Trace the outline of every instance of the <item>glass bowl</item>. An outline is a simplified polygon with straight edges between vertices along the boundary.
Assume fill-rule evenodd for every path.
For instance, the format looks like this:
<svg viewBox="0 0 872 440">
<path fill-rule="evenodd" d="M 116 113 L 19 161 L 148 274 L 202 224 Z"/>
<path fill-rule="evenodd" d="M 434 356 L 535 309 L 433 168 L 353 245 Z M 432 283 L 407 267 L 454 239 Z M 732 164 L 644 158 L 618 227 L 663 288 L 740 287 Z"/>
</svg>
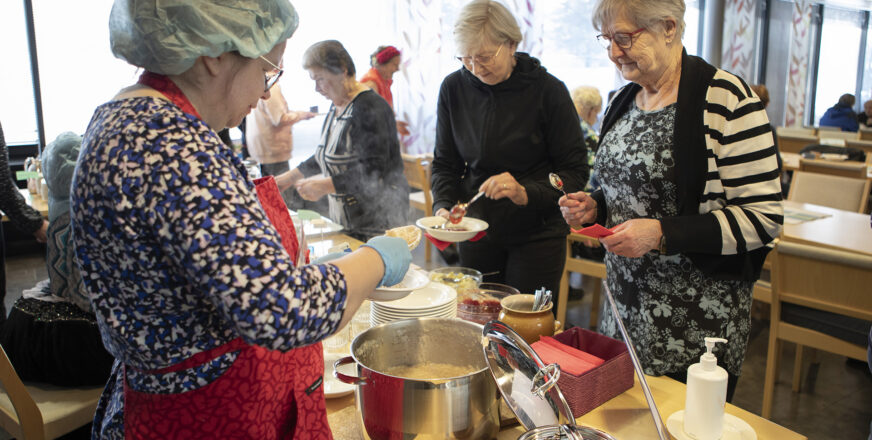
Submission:
<svg viewBox="0 0 872 440">
<path fill-rule="evenodd" d="M 430 280 L 439 283 L 447 285 L 455 289 L 458 295 L 458 302 L 465 295 L 472 293 L 478 290 L 479 285 L 482 281 L 482 273 L 475 269 L 463 267 L 442 267 L 430 271 L 429 276 Z"/>
<path fill-rule="evenodd" d="M 519 294 L 519 290 L 513 287 L 503 284 L 497 283 L 481 283 L 477 292 L 472 293 L 463 297 L 458 296 L 458 302 L 457 317 L 469 321 L 478 323 L 483 325 L 492 320 L 497 319 L 501 309 L 501 300 L 507 296 Z"/>
</svg>

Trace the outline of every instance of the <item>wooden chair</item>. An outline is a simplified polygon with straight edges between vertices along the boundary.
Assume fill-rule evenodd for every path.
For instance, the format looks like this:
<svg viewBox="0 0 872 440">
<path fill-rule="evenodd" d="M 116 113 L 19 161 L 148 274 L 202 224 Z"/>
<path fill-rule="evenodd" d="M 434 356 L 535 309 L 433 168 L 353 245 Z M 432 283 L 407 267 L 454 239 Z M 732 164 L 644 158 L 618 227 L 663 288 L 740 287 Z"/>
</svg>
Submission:
<svg viewBox="0 0 872 440">
<path fill-rule="evenodd" d="M 850 147 L 862 150 L 866 153 L 867 158 L 867 162 L 868 162 L 872 153 L 872 140 L 846 140 L 846 147 Z"/>
<path fill-rule="evenodd" d="M 779 133 L 777 136 L 778 147 L 781 152 L 794 153 L 799 153 L 806 145 L 818 144 L 820 139 L 816 136 L 787 134 L 783 135 Z"/>
<path fill-rule="evenodd" d="M 4 350 L 0 346 L 0 381 L 4 390 L 0 392 L 0 426 L 16 438 L 27 440 L 39 440 L 56 438 L 92 422 L 95 412 L 98 400 L 103 390 L 103 386 L 92 388 L 67 388 L 35 383 L 24 384 L 15 371 Z"/>
<path fill-rule="evenodd" d="M 764 386 L 762 416 L 768 419 L 771 415 L 775 382 L 776 382 L 782 341 L 786 341 L 856 359 L 866 361 L 867 352 L 865 344 L 858 345 L 809 328 L 784 322 L 782 318 L 783 304 L 794 304 L 817 310 L 868 321 L 872 320 L 872 297 L 869 293 L 869 288 L 872 284 L 872 257 L 860 254 L 821 248 L 782 240 L 775 248 L 773 261 L 772 294 L 769 341 Z M 797 360 L 794 366 L 794 389 L 798 389 L 799 379 L 801 375 L 801 350 L 797 349 Z"/>
<path fill-rule="evenodd" d="M 826 139 L 854 140 L 859 140 L 859 132 L 837 131 L 832 131 L 828 130 L 826 131 L 819 131 L 818 136 L 821 140 Z"/>
<path fill-rule="evenodd" d="M 847 177 L 857 179 L 867 179 L 867 167 L 865 163 L 854 161 L 843 161 L 823 159 L 810 159 L 800 158 L 799 170 L 802 171 L 817 173 L 835 176 Z"/>
<path fill-rule="evenodd" d="M 816 129 L 813 127 L 806 127 L 794 126 L 788 127 L 784 126 L 776 127 L 776 135 L 793 136 L 816 136 Z"/>
<path fill-rule="evenodd" d="M 852 178 L 799 170 L 794 172 L 793 178 L 787 200 L 815 204 L 853 212 L 865 213 L 870 191 L 870 179 Z"/>
<path fill-rule="evenodd" d="M 862 140 L 872 141 L 872 128 L 860 128 L 859 133 L 859 139 Z"/>
<path fill-rule="evenodd" d="M 426 156 L 402 154 L 404 169 L 404 174 L 411 189 L 419 190 L 410 192 L 409 199 L 410 207 L 423 212 L 425 217 L 432 216 L 432 195 L 430 187 L 430 159 Z M 431 244 L 428 240 L 424 240 L 425 252 L 425 262 L 431 262 Z"/>
<path fill-rule="evenodd" d="M 566 318 L 569 287 L 569 276 L 570 272 L 575 272 L 583 275 L 601 279 L 606 279 L 606 268 L 604 262 L 589 259 L 572 257 L 572 244 L 576 242 L 582 243 L 591 239 L 580 234 L 570 233 L 567 237 L 566 256 L 565 265 L 561 278 L 557 301 L 557 312 L 556 319 L 563 323 L 567 328 Z M 601 283 L 597 282 L 595 285 L 593 293 L 589 325 L 589 329 L 594 329 L 597 325 L 601 291 Z"/>
</svg>

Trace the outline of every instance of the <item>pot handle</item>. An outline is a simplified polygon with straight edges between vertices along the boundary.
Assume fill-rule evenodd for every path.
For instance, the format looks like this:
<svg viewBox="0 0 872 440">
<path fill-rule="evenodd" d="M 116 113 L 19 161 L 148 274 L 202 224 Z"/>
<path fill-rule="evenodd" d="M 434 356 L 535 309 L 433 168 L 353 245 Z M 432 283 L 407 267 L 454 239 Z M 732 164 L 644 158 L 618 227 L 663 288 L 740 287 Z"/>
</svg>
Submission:
<svg viewBox="0 0 872 440">
<path fill-rule="evenodd" d="M 352 356 L 347 356 L 336 360 L 333 364 L 333 373 L 334 377 L 344 383 L 354 385 L 364 385 L 367 383 L 366 380 L 358 377 L 348 376 L 339 372 L 338 368 L 343 365 L 352 363 L 354 360 Z"/>
</svg>

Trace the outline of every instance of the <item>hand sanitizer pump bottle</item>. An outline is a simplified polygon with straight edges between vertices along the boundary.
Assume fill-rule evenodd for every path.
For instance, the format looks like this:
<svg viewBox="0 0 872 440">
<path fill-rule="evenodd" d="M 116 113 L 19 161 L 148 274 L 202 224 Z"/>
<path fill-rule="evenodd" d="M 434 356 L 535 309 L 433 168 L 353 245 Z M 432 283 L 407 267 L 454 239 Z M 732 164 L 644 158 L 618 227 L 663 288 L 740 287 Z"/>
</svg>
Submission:
<svg viewBox="0 0 872 440">
<path fill-rule="evenodd" d="M 712 352 L 716 342 L 727 343 L 727 339 L 706 337 L 705 341 L 706 351 L 700 358 L 700 362 L 689 366 L 687 373 L 686 404 L 684 415 L 684 431 L 694 439 L 703 440 L 716 440 L 722 438 L 723 428 L 724 412 L 726 401 L 728 375 L 726 371 L 717 365 L 717 359 Z"/>
</svg>

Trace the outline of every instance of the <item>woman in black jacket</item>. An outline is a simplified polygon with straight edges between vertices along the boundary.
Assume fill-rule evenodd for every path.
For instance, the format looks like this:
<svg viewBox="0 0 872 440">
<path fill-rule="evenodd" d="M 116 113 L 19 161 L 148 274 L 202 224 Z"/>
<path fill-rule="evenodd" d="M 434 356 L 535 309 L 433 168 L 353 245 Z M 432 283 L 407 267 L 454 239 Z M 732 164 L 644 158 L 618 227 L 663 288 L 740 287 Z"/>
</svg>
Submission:
<svg viewBox="0 0 872 440">
<path fill-rule="evenodd" d="M 556 203 L 561 193 L 550 186 L 548 176 L 552 172 L 561 176 L 567 192 L 583 189 L 588 177 L 585 148 L 573 103 L 564 84 L 545 70 L 537 59 L 516 51 L 522 36 L 515 19 L 507 9 L 496 1 L 476 0 L 464 6 L 455 25 L 454 33 L 462 68 L 446 77 L 441 86 L 438 104 L 436 144 L 432 169 L 432 187 L 435 214 L 447 217 L 450 208 L 459 201 L 467 201 L 480 190 L 488 197 L 470 206 L 468 215 L 489 222 L 488 234 L 479 241 L 460 243 L 459 248 L 461 265 L 487 272 L 498 271 L 489 281 L 506 283 L 528 294 L 543 286 L 557 292 L 565 258 L 565 237 L 569 232 Z"/>
</svg>

